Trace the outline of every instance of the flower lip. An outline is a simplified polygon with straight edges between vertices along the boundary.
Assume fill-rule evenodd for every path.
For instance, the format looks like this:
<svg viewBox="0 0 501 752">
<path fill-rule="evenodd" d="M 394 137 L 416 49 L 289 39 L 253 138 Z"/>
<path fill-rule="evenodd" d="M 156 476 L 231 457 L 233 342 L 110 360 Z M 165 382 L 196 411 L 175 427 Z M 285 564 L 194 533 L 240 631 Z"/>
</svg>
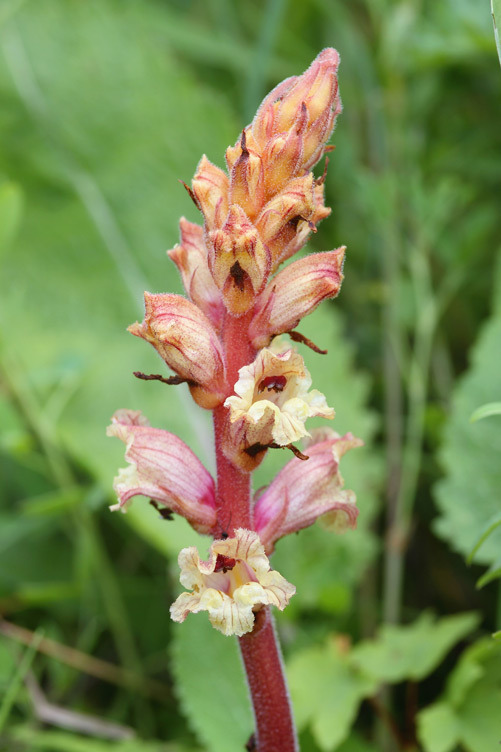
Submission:
<svg viewBox="0 0 501 752">
<path fill-rule="evenodd" d="M 225 635 L 233 634 L 240 636 L 252 630 L 254 623 L 254 612 L 265 605 L 274 605 L 283 611 L 295 591 L 295 587 L 286 581 L 278 572 L 272 570 L 257 532 L 241 529 L 235 530 L 235 537 L 213 541 L 208 561 L 201 561 L 196 548 L 192 547 L 182 550 L 179 555 L 180 577 L 181 583 L 192 592 L 183 592 L 171 606 L 171 616 L 174 621 L 183 622 L 189 612 L 208 611 L 210 623 Z"/>
</svg>

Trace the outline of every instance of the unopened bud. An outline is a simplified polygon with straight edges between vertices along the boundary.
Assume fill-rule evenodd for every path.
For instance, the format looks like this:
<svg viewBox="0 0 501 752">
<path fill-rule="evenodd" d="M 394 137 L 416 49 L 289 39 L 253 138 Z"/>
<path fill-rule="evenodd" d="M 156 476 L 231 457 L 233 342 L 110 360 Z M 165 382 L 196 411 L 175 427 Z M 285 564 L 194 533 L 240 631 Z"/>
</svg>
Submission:
<svg viewBox="0 0 501 752">
<path fill-rule="evenodd" d="M 204 154 L 198 165 L 192 184 L 193 193 L 204 216 L 207 228 L 210 229 L 221 224 L 226 216 L 228 208 L 228 201 L 227 201 L 229 182 L 227 174 L 208 160 Z"/>
<path fill-rule="evenodd" d="M 261 240 L 256 229 L 240 206 L 232 204 L 224 226 L 209 233 L 210 246 L 209 253 L 209 265 L 216 284 L 221 291 L 227 309 L 234 315 L 243 314 L 253 305 L 255 298 L 265 284 L 270 268 L 270 258 L 268 250 Z"/>
</svg>

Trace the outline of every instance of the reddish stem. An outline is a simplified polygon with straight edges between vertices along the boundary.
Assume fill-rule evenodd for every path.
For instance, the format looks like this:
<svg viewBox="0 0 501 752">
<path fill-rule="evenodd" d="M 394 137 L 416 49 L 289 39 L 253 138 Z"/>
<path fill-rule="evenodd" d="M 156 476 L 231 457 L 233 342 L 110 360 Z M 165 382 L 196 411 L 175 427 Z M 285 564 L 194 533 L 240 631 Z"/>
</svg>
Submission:
<svg viewBox="0 0 501 752">
<path fill-rule="evenodd" d="M 251 694 L 256 724 L 256 752 L 294 752 L 298 749 L 291 709 L 278 641 L 273 626 L 273 621 L 269 608 L 263 608 L 257 613 L 253 631 L 241 637 L 239 641 Z M 223 443 L 228 423 L 228 409 L 221 405 L 214 410 L 214 425 L 217 471 L 217 512 L 221 534 L 231 534 L 235 528 L 253 529 L 250 474 L 242 472 L 227 459 L 223 452 Z M 226 360 L 228 382 L 230 386 L 229 394 L 233 394 L 233 386 L 238 379 L 238 370 L 255 358 L 255 351 L 248 337 L 248 328 L 252 314 L 250 313 L 238 318 L 226 315 L 222 337 Z"/>
<path fill-rule="evenodd" d="M 291 706 L 284 674 L 280 649 L 274 626 L 270 608 L 266 607 L 257 613 L 253 631 L 238 638 L 250 689 L 257 729 L 256 738 L 258 752 L 295 752 L 299 749 L 295 732 Z"/>
</svg>

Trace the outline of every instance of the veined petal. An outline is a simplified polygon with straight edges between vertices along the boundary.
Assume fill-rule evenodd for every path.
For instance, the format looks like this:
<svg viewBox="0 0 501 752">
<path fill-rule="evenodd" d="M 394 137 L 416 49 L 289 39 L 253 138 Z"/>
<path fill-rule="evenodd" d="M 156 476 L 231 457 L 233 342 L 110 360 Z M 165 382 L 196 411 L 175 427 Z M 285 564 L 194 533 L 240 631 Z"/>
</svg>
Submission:
<svg viewBox="0 0 501 752">
<path fill-rule="evenodd" d="M 179 269 L 185 289 L 191 299 L 208 317 L 217 329 L 220 328 L 224 311 L 224 306 L 220 291 L 215 284 L 208 266 L 207 249 L 204 236 L 204 231 L 202 227 L 189 221 L 182 217 L 180 221 L 181 243 L 167 252 L 169 256 Z"/>
<path fill-rule="evenodd" d="M 181 550 L 178 561 L 181 571 L 180 579 L 182 584 L 193 592 L 181 594 L 171 606 L 171 619 L 180 622 L 184 621 L 189 612 L 208 611 L 210 623 L 225 635 L 241 635 L 253 630 L 255 611 L 264 605 L 274 605 L 283 611 L 295 591 L 295 587 L 289 583 L 277 572 L 272 570 L 262 544 L 257 533 L 242 528 L 235 530 L 235 537 L 213 542 L 207 562 L 200 560 L 197 549 L 193 547 Z"/>
<path fill-rule="evenodd" d="M 145 292 L 145 318 L 141 325 L 137 322 L 128 328 L 131 333 L 150 342 L 170 368 L 189 383 L 191 393 L 196 402 L 203 407 L 211 409 L 222 402 L 226 388 L 225 379 L 225 369 L 221 344 L 214 328 L 208 318 L 195 304 L 181 296 L 172 294 L 152 294 Z"/>
<path fill-rule="evenodd" d="M 259 464 L 264 449 L 272 444 L 285 446 L 309 434 L 304 425 L 307 417 L 320 416 L 326 418 L 334 418 L 334 410 L 327 405 L 324 395 L 316 390 L 308 391 L 311 385 L 311 378 L 300 355 L 292 349 L 278 354 L 265 347 L 258 354 L 253 363 L 240 369 L 239 378 L 234 388 L 236 394 L 227 398 L 224 404 L 230 408 L 230 431 L 223 448 L 229 459 L 242 468 L 249 471 Z"/>
<path fill-rule="evenodd" d="M 139 411 L 119 410 L 113 415 L 111 424 L 107 429 L 107 435 L 117 437 L 126 444 L 125 458 L 129 464 L 126 468 L 121 469 L 114 482 L 114 489 L 117 494 L 119 503 L 110 508 L 114 511 L 118 509 L 125 511 L 133 496 L 142 495 L 153 499 L 174 512 L 185 517 L 199 533 L 210 533 L 216 524 L 215 497 L 215 488 L 213 478 L 194 454 L 184 442 L 172 433 L 161 429 L 152 428 L 146 419 Z"/>
<path fill-rule="evenodd" d="M 338 294 L 343 277 L 342 271 L 345 247 L 333 251 L 309 255 L 290 264 L 275 276 L 260 296 L 255 307 L 255 313 L 248 332 L 256 349 L 267 346 L 273 336 L 293 330 L 302 318 L 314 311 L 321 301 L 327 298 L 334 297 Z"/>
<path fill-rule="evenodd" d="M 318 518 L 327 523 L 327 528 L 343 533 L 348 527 L 355 527 L 358 514 L 355 495 L 352 491 L 344 490 L 344 482 L 339 470 L 340 459 L 347 450 L 364 445 L 362 441 L 349 434 L 341 437 L 330 429 L 324 429 L 312 437 L 313 442 L 307 446 L 308 463 L 294 458 L 284 467 L 256 502 L 254 516 L 256 528 L 267 551 L 271 552 L 276 541 L 285 535 L 295 532 L 312 524 Z"/>
</svg>

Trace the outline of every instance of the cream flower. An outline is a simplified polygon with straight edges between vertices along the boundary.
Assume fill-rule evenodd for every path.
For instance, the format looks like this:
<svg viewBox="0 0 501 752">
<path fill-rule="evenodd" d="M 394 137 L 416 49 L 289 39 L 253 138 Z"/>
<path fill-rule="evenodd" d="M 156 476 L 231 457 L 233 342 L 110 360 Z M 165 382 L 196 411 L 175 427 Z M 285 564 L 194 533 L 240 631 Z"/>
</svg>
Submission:
<svg viewBox="0 0 501 752">
<path fill-rule="evenodd" d="M 328 406 L 324 395 L 317 390 L 308 391 L 312 382 L 301 355 L 291 349 L 278 354 L 265 347 L 258 354 L 253 363 L 239 370 L 239 378 L 234 388 L 236 395 L 227 398 L 224 404 L 230 409 L 231 433 L 224 449 L 231 460 L 243 467 L 246 463 L 242 453 L 252 456 L 259 447 L 264 448 L 273 444 L 286 446 L 309 434 L 305 427 L 306 418 L 316 416 L 332 419 L 335 411 Z"/>
<path fill-rule="evenodd" d="M 185 548 L 179 553 L 178 562 L 181 570 L 180 581 L 190 592 L 182 593 L 171 606 L 170 613 L 174 621 L 183 622 L 190 612 L 208 611 L 211 624 L 225 635 L 242 635 L 253 630 L 254 613 L 261 605 L 274 605 L 283 610 L 295 592 L 295 587 L 284 579 L 278 572 L 272 570 L 257 532 L 237 528 L 234 538 L 214 541 L 211 547 L 208 561 L 201 561 L 196 547 Z"/>
</svg>

